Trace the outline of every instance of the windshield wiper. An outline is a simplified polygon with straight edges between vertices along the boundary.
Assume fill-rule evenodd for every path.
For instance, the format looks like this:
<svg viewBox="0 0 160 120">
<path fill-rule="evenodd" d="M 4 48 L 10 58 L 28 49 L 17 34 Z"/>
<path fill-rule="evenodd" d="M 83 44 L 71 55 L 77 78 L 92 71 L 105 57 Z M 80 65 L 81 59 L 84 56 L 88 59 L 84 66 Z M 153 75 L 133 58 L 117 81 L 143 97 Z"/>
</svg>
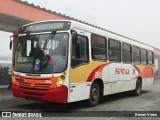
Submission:
<svg viewBox="0 0 160 120">
<path fill-rule="evenodd" d="M 46 54 L 45 53 L 46 48 L 48 41 L 54 37 L 56 33 L 56 31 L 52 31 L 48 37 L 45 41 L 44 45 L 42 49 L 43 53 L 44 56 L 42 58 L 40 62 L 41 63 L 41 67 L 46 69 L 44 70 L 46 71 L 47 64 L 50 59 L 50 56 Z M 34 61 L 35 61 L 35 60 L 34 59 Z"/>
<path fill-rule="evenodd" d="M 42 47 L 43 51 L 44 51 L 46 47 L 46 45 L 48 42 L 51 36 L 51 40 L 53 38 L 56 33 L 56 31 L 52 31 L 49 36 L 45 41 L 43 48 Z"/>
</svg>

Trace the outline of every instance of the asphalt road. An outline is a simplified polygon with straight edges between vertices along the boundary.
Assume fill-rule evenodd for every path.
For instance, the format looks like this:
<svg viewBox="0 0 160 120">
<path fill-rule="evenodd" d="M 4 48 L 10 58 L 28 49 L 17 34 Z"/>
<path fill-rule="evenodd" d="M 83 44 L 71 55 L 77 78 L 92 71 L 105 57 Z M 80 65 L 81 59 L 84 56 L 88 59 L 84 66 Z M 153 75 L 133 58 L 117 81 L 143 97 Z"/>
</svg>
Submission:
<svg viewBox="0 0 160 120">
<path fill-rule="evenodd" d="M 29 100 L 17 98 L 12 97 L 12 91 L 7 89 L 8 88 L 0 88 L 0 111 L 10 111 L 15 112 L 13 111 L 24 112 L 22 113 L 27 112 L 42 113 L 42 116 L 55 117 L 53 118 L 65 117 L 65 119 L 72 119 L 69 117 L 75 117 L 80 118 L 84 116 L 87 117 L 92 117 L 96 119 L 95 117 L 99 117 L 98 119 L 103 119 L 103 117 L 109 117 L 109 119 L 117 119 L 113 117 L 118 117 L 118 119 L 127 119 L 126 116 L 133 116 L 129 119 L 136 119 L 135 114 L 138 113 L 138 115 L 143 115 L 148 113 L 152 113 L 152 115 L 156 115 L 156 111 L 160 113 L 160 76 L 158 79 L 157 77 L 153 85 L 143 88 L 143 90 L 140 96 L 133 96 L 130 92 L 126 92 L 107 96 L 103 97 L 103 99 L 97 106 L 93 107 L 87 107 L 84 103 L 84 101 L 67 104 L 61 104 L 51 103 L 36 101 Z M 142 119 L 147 119 L 143 117 L 138 117 L 139 118 Z M 148 120 L 151 117 L 147 117 Z M 156 118 L 154 117 L 154 119 L 158 119 Z M 127 111 L 132 111 L 130 112 Z"/>
</svg>

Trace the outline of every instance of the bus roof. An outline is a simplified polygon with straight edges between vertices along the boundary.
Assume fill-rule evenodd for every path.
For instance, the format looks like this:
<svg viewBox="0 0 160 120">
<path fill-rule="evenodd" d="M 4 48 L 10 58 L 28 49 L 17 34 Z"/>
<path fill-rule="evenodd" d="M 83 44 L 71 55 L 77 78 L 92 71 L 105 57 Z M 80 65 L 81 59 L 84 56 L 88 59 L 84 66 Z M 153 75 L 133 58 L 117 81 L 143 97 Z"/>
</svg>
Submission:
<svg viewBox="0 0 160 120">
<path fill-rule="evenodd" d="M 122 35 L 108 30 L 103 28 L 101 28 L 97 26 L 84 22 L 80 21 L 68 20 L 47 20 L 43 21 L 39 21 L 30 23 L 22 26 L 22 27 L 30 25 L 37 23 L 44 22 L 59 21 L 70 21 L 71 23 L 71 28 L 75 28 L 90 32 L 91 33 L 97 34 L 102 36 L 114 39 L 120 41 L 130 44 L 134 45 L 135 46 L 139 47 L 153 51 L 154 50 L 153 47 L 144 43 L 133 39 Z"/>
</svg>

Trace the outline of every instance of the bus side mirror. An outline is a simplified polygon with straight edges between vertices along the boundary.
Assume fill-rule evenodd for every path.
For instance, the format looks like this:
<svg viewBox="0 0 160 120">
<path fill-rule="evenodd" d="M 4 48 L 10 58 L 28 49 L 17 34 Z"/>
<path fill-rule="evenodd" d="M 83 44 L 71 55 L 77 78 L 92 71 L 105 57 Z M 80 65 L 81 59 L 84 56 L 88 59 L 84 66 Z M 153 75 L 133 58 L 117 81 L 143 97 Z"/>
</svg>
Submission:
<svg viewBox="0 0 160 120">
<path fill-rule="evenodd" d="M 14 42 L 10 41 L 10 46 L 9 44 L 10 51 L 12 48 L 12 43 Z"/>
<path fill-rule="evenodd" d="M 77 38 L 77 32 L 75 30 L 71 30 L 72 38 L 72 40 L 76 40 Z"/>
<path fill-rule="evenodd" d="M 13 42 L 12 41 L 14 40 L 11 40 L 13 37 L 18 37 L 18 35 L 13 35 L 15 36 L 10 36 L 10 41 L 9 47 L 10 51 L 12 48 L 12 44 Z"/>
</svg>

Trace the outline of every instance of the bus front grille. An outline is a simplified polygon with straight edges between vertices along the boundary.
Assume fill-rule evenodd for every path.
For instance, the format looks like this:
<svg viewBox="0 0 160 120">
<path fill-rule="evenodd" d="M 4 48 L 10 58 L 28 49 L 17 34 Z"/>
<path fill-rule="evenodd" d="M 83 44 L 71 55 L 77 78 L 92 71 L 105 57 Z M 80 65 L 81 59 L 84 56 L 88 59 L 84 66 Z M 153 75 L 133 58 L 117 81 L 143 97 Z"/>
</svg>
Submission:
<svg viewBox="0 0 160 120">
<path fill-rule="evenodd" d="M 19 86 L 22 88 L 35 89 L 46 90 L 50 89 L 51 84 L 41 84 L 33 83 L 35 84 L 31 83 L 19 82 Z"/>
</svg>

